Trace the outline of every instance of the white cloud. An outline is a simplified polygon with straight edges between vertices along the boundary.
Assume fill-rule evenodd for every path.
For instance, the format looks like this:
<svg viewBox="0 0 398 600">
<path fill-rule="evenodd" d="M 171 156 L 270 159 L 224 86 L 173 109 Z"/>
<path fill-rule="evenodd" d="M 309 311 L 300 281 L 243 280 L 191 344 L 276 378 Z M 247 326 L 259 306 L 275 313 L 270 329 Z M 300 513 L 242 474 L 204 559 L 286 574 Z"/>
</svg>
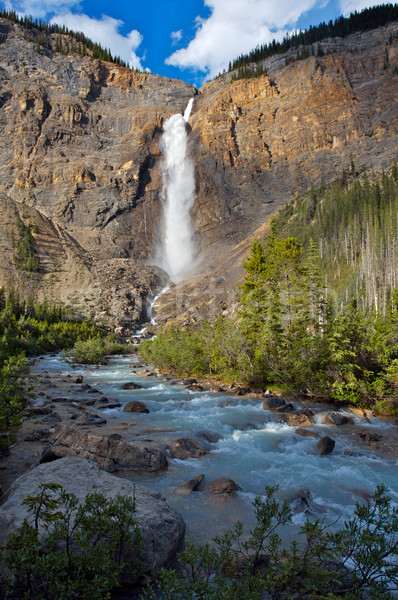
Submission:
<svg viewBox="0 0 398 600">
<path fill-rule="evenodd" d="M 58 13 L 70 10 L 73 7 L 79 6 L 79 0 L 7 0 L 5 4 L 6 10 L 15 10 L 17 13 L 25 15 L 31 15 L 36 18 L 40 18 L 44 19 L 49 14 L 56 12 Z"/>
<path fill-rule="evenodd" d="M 212 12 L 208 19 L 198 18 L 196 22 L 196 35 L 186 48 L 179 49 L 166 59 L 166 63 L 180 68 L 189 68 L 206 72 L 209 77 L 213 77 L 224 69 L 228 67 L 228 62 L 242 53 L 248 53 L 257 46 L 271 41 L 275 38 L 282 38 L 286 31 L 286 27 L 292 27 L 301 15 L 317 5 L 321 4 L 321 0 L 204 0 L 205 5 L 209 7 Z"/>
<path fill-rule="evenodd" d="M 63 25 L 76 32 L 83 32 L 88 38 L 106 48 L 109 48 L 114 56 L 119 56 L 133 68 L 143 70 L 141 59 L 137 56 L 136 51 L 143 39 L 142 35 L 136 30 L 132 30 L 126 35 L 122 35 L 118 30 L 124 25 L 123 21 L 104 15 L 99 19 L 92 18 L 83 14 L 70 13 L 60 14 L 55 16 L 51 19 L 51 23 L 57 23 Z"/>
<path fill-rule="evenodd" d="M 174 45 L 178 43 L 182 38 L 182 29 L 179 29 L 181 30 L 171 32 L 170 36 L 172 40 L 172 44 Z"/>
<path fill-rule="evenodd" d="M 364 9 L 373 6 L 378 5 L 382 2 L 374 1 L 376 2 L 369 2 L 369 0 L 340 0 L 339 4 L 341 12 L 344 16 L 348 16 L 351 12 L 360 11 Z"/>
</svg>

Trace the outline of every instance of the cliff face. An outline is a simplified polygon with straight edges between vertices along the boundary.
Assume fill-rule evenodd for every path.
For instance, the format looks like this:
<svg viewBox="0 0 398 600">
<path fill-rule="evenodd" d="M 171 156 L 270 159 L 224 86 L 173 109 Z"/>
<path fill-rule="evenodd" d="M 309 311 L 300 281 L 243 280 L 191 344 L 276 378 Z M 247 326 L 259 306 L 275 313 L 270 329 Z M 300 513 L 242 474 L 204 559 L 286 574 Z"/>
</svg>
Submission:
<svg viewBox="0 0 398 600">
<path fill-rule="evenodd" d="M 225 76 L 203 86 L 196 103 L 192 121 L 198 185 L 198 199 L 195 212 L 198 229 L 206 232 L 202 239 L 210 244 L 221 220 L 226 234 L 238 242 L 241 232 L 249 233 L 270 214 L 296 194 L 308 190 L 312 180 L 315 184 L 332 180 L 350 165 L 350 156 L 357 166 L 378 169 L 389 167 L 397 157 L 398 108 L 397 103 L 398 23 L 385 28 L 339 40 L 328 40 L 322 43 L 324 50 L 332 50 L 336 53 L 294 62 L 284 67 L 285 57 L 268 59 L 268 76 L 250 80 L 241 80 L 228 84 Z M 388 44 L 391 35 L 394 42 Z"/>
<path fill-rule="evenodd" d="M 228 75 L 218 78 L 197 92 L 191 85 L 153 75 L 131 72 L 124 68 L 75 55 L 66 56 L 43 49 L 37 54 L 35 44 L 26 40 L 22 27 L 0 20 L 0 34 L 8 39 L 0 47 L 0 183 L 2 191 L 0 237 L 0 285 L 15 280 L 43 295 L 85 305 L 85 309 L 109 318 L 114 327 L 144 320 L 147 297 L 167 279 L 161 270 L 147 266 L 161 232 L 161 182 L 162 156 L 159 144 L 164 121 L 174 112 L 182 112 L 191 97 L 196 96 L 190 123 L 190 152 L 194 160 L 197 194 L 192 214 L 198 243 L 203 261 L 190 293 L 200 297 L 217 276 L 220 298 L 239 276 L 237 266 L 249 246 L 252 233 L 266 222 L 270 214 L 297 193 L 308 189 L 310 182 L 330 181 L 350 165 L 351 157 L 358 167 L 388 168 L 397 157 L 398 110 L 397 105 L 398 24 L 340 40 L 321 42 L 324 49 L 335 53 L 286 64 L 286 56 L 268 59 L 268 76 L 230 83 Z M 28 275 L 14 268 L 11 234 L 19 224 L 32 225 L 33 246 L 40 260 L 40 272 Z"/>
</svg>

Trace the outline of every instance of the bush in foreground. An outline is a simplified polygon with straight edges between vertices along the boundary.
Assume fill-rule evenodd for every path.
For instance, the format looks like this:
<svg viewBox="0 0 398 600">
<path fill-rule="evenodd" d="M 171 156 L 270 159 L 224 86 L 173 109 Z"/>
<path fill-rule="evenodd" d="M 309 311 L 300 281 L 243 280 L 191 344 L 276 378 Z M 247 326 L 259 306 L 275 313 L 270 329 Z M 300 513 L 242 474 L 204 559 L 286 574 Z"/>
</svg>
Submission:
<svg viewBox="0 0 398 600">
<path fill-rule="evenodd" d="M 257 524 L 249 533 L 249 537 L 243 536 L 243 523 L 237 523 L 234 529 L 215 539 L 213 545 L 207 544 L 198 547 L 188 542 L 186 548 L 179 556 L 182 574 L 170 569 L 161 570 L 157 589 L 150 592 L 150 597 L 165 600 L 291 600 L 295 599 L 328 600 L 343 598 L 348 600 L 393 598 L 398 585 L 398 510 L 392 507 L 384 486 L 379 485 L 369 505 L 356 505 L 353 518 L 336 531 L 331 531 L 325 523 L 318 519 L 313 522 L 307 520 L 301 529 L 299 541 L 294 540 L 285 548 L 277 530 L 291 520 L 291 511 L 286 502 L 280 504 L 275 498 L 276 487 L 267 487 L 264 500 L 257 496 L 254 502 Z"/>
<path fill-rule="evenodd" d="M 7 566 L 8 574 L 1 577 L 3 592 L 2 597 L 7 599 L 60 600 L 103 600 L 109 598 L 111 590 L 117 586 L 123 572 L 128 571 L 130 579 L 132 575 L 138 576 L 140 569 L 141 536 L 138 525 L 134 499 L 118 496 L 109 500 L 99 493 L 88 494 L 80 506 L 74 494 L 69 494 L 58 484 L 41 484 L 38 495 L 26 498 L 23 503 L 28 506 L 30 517 L 10 536 L 6 547 L 2 549 L 1 558 Z"/>
</svg>

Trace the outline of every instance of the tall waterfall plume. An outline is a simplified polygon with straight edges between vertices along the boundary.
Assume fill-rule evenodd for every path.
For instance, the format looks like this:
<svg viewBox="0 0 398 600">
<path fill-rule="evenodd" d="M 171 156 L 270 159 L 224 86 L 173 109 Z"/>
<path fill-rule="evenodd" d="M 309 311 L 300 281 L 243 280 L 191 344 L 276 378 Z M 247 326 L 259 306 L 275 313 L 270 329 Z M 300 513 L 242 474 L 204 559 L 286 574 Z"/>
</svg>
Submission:
<svg viewBox="0 0 398 600">
<path fill-rule="evenodd" d="M 186 125 L 189 119 L 194 98 L 189 101 L 183 116 L 179 114 L 172 115 L 164 124 L 164 131 L 161 144 L 165 159 L 163 174 L 162 199 L 164 210 L 163 237 L 160 253 L 159 264 L 169 275 L 172 280 L 177 283 L 185 279 L 193 268 L 195 251 L 194 250 L 193 232 L 190 214 L 194 201 L 195 184 L 193 163 L 187 154 L 187 136 Z"/>
</svg>

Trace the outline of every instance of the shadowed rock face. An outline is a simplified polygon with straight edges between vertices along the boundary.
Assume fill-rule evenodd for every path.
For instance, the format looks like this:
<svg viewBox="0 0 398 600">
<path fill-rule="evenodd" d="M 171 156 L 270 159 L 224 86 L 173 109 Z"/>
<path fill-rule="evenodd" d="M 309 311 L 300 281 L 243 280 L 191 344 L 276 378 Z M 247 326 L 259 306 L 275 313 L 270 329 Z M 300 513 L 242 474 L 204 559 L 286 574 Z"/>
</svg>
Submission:
<svg viewBox="0 0 398 600">
<path fill-rule="evenodd" d="M 83 306 L 84 310 L 109 318 L 109 324 L 127 333 L 145 318 L 147 299 L 168 280 L 159 269 L 148 266 L 161 233 L 162 212 L 160 199 L 162 164 L 160 141 L 164 121 L 173 113 L 182 112 L 192 96 L 196 96 L 190 121 L 189 150 L 195 164 L 196 198 L 192 213 L 198 248 L 203 259 L 197 275 L 179 295 L 179 311 L 185 321 L 205 312 L 210 316 L 232 303 L 225 292 L 239 284 L 241 260 L 248 252 L 254 231 L 264 235 L 269 215 L 299 192 L 307 191 L 311 182 L 330 181 L 350 165 L 352 155 L 357 167 L 388 168 L 396 158 L 398 111 L 395 95 L 397 79 L 394 69 L 398 52 L 398 23 L 366 33 L 322 42 L 325 50 L 332 48 L 335 53 L 285 65 L 285 55 L 270 58 L 266 64 L 269 76 L 230 83 L 229 76 L 220 77 L 197 90 L 181 81 L 130 71 L 116 65 L 74 55 L 53 54 L 43 49 L 37 55 L 35 44 L 26 40 L 21 27 L 0 19 L 0 33 L 7 35 L 7 42 L 0 45 L 0 185 L 2 189 L 0 239 L 0 284 L 24 277 L 13 268 L 10 232 L 20 223 L 36 225 L 33 237 L 40 260 L 41 274 L 28 281 L 31 290 Z M 165 298 L 165 317 L 175 310 L 174 298 L 169 307 Z M 384 69 L 386 50 L 389 57 L 389 67 Z M 392 34 L 392 44 L 385 45 Z"/>
</svg>

